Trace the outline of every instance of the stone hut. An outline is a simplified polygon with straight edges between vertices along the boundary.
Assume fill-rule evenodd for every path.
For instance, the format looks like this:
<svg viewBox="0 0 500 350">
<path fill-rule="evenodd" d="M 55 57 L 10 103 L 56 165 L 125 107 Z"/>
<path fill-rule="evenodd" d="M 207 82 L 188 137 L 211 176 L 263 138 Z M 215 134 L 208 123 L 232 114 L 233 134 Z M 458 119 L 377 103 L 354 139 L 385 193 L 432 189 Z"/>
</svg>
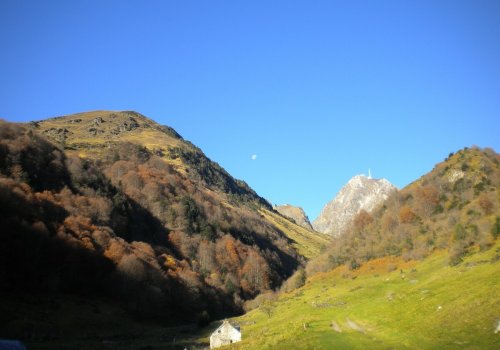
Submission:
<svg viewBox="0 0 500 350">
<path fill-rule="evenodd" d="M 226 320 L 224 320 L 221 326 L 220 326 L 214 331 L 210 337 L 210 349 L 217 348 L 224 345 L 228 345 L 233 343 L 241 341 L 241 332 L 239 326 L 234 326 Z"/>
</svg>

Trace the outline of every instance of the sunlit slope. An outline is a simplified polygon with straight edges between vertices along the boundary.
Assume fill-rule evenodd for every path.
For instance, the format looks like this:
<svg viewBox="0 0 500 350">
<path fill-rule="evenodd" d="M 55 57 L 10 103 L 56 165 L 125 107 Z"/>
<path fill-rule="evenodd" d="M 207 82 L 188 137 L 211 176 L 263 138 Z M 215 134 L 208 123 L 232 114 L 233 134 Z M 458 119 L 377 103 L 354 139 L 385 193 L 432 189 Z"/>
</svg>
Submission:
<svg viewBox="0 0 500 350">
<path fill-rule="evenodd" d="M 448 249 L 451 264 L 459 263 L 473 245 L 478 245 L 483 249 L 489 247 L 500 234 L 500 155 L 490 148 L 463 148 L 436 165 L 434 169 L 403 189 L 394 193 L 379 207 L 370 213 L 362 212 L 356 217 L 350 229 L 336 239 L 335 244 L 328 247 L 321 257 L 308 266 L 308 273 L 316 271 L 326 271 L 343 264 L 356 268 L 360 264 L 369 260 L 390 255 L 400 255 L 407 259 L 422 259 L 436 250 Z"/>
<path fill-rule="evenodd" d="M 171 149 L 175 147 L 186 147 L 186 143 L 182 139 L 173 129 L 160 125 L 148 118 L 138 113 L 130 111 L 121 112 L 115 111 L 92 111 L 48 119 L 32 123 L 36 130 L 53 141 L 62 144 L 67 152 L 74 152 L 83 157 L 93 157 L 101 155 L 104 149 L 117 142 L 130 142 L 140 144 L 151 150 L 168 155 Z M 171 161 L 175 161 L 174 157 L 167 157 Z"/>
<path fill-rule="evenodd" d="M 343 267 L 315 276 L 304 287 L 282 296 L 274 303 L 270 318 L 264 310 L 257 309 L 235 320 L 242 325 L 243 341 L 234 349 L 483 349 L 498 349 L 500 345 L 500 334 L 495 334 L 495 328 L 500 319 L 500 243 L 489 250 L 471 255 L 458 265 L 450 268 L 446 254 L 437 252 L 422 262 L 404 262 L 400 259 L 390 257 L 371 261 L 352 273 Z"/>
<path fill-rule="evenodd" d="M 331 242 L 331 237 L 324 234 L 312 231 L 294 223 L 280 215 L 265 209 L 260 210 L 260 212 L 268 222 L 270 222 L 281 231 L 289 238 L 293 241 L 292 245 L 298 252 L 301 255 L 308 259 L 318 256 L 319 254 L 326 245 Z"/>
<path fill-rule="evenodd" d="M 206 157 L 202 150 L 183 138 L 173 128 L 158 123 L 135 111 L 91 111 L 52 118 L 29 123 L 34 132 L 42 135 L 64 149 L 65 153 L 69 155 L 76 155 L 83 158 L 98 159 L 109 157 L 120 144 L 129 143 L 145 148 L 151 153 L 173 166 L 177 172 L 186 176 L 200 185 L 219 192 L 230 193 L 237 196 L 238 201 L 255 201 L 264 206 L 270 208 L 270 204 L 260 197 L 244 182 L 234 178 L 218 164 Z"/>
</svg>

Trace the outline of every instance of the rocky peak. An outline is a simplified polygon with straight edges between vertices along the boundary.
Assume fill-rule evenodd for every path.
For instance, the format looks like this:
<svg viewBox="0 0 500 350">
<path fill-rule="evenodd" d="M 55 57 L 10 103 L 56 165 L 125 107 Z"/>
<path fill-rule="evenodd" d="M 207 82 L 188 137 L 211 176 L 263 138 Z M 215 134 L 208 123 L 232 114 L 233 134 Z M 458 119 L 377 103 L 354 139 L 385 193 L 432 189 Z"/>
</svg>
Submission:
<svg viewBox="0 0 500 350">
<path fill-rule="evenodd" d="M 386 179 L 375 179 L 361 175 L 356 175 L 348 181 L 348 182 L 339 192 L 336 197 L 325 206 L 319 216 L 313 223 L 313 227 L 316 231 L 334 235 L 339 235 L 347 229 L 354 219 L 357 214 L 362 210 L 369 212 L 386 200 L 391 193 L 398 189 Z"/>
<path fill-rule="evenodd" d="M 297 207 L 289 204 L 283 205 L 274 205 L 274 209 L 284 216 L 292 220 L 297 224 L 309 230 L 313 230 L 313 228 L 309 220 L 309 219 L 304 211 L 301 207 Z"/>
</svg>

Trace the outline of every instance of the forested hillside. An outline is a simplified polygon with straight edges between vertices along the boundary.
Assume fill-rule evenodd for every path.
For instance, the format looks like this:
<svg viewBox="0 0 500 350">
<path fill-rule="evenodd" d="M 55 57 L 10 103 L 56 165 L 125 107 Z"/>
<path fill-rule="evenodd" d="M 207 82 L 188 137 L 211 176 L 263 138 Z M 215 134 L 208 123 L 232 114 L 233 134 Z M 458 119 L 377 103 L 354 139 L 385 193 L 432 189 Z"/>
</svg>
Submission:
<svg viewBox="0 0 500 350">
<path fill-rule="evenodd" d="M 319 257 L 309 263 L 308 272 L 325 271 L 343 264 L 355 270 L 362 263 L 371 259 L 386 256 L 401 256 L 406 260 L 423 258 L 437 249 L 449 249 L 449 264 L 457 264 L 472 247 L 477 246 L 481 249 L 488 249 L 500 234 L 500 156 L 491 149 L 481 149 L 475 147 L 464 149 L 449 155 L 445 161 L 436 165 L 432 171 L 388 198 L 382 206 L 370 213 L 363 211 L 356 217 L 350 230 L 341 236 Z"/>
<path fill-rule="evenodd" d="M 245 300 L 277 286 L 306 260 L 291 245 L 291 240 L 272 220 L 264 218 L 257 209 L 272 210 L 269 204 L 242 182 L 234 179 L 171 129 L 163 127 L 136 113 L 128 112 L 121 113 L 99 112 L 59 118 L 33 123 L 29 126 L 0 123 L 0 214 L 1 238 L 0 253 L 1 275 L 0 292 L 4 295 L 24 293 L 30 294 L 75 295 L 91 298 L 111 298 L 135 316 L 174 324 L 189 321 L 205 322 L 214 317 L 221 317 L 239 312 Z M 23 316 L 2 314 L 0 328 L 15 319 L 22 323 Z M 286 227 L 296 225 L 290 221 Z"/>
</svg>

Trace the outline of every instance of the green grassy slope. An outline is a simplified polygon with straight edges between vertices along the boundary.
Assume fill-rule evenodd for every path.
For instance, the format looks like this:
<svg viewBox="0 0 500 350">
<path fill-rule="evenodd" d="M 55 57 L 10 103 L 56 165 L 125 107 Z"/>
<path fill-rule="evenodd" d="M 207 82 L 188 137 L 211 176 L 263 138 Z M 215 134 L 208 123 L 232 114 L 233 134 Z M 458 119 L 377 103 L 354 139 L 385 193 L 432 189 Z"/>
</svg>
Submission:
<svg viewBox="0 0 500 350">
<path fill-rule="evenodd" d="M 354 272 L 341 267 L 326 273 L 315 275 L 302 288 L 281 296 L 273 305 L 271 316 L 259 309 L 254 310 L 243 316 L 232 320 L 242 325 L 243 341 L 232 349 L 456 349 L 460 348 L 475 349 L 498 349 L 500 345 L 500 334 L 493 333 L 500 318 L 500 296 L 499 292 L 500 278 L 500 241 L 492 249 L 470 255 L 459 265 L 450 267 L 445 252 L 437 252 L 421 262 L 405 262 L 399 258 L 389 257 L 370 261 Z"/>
</svg>

